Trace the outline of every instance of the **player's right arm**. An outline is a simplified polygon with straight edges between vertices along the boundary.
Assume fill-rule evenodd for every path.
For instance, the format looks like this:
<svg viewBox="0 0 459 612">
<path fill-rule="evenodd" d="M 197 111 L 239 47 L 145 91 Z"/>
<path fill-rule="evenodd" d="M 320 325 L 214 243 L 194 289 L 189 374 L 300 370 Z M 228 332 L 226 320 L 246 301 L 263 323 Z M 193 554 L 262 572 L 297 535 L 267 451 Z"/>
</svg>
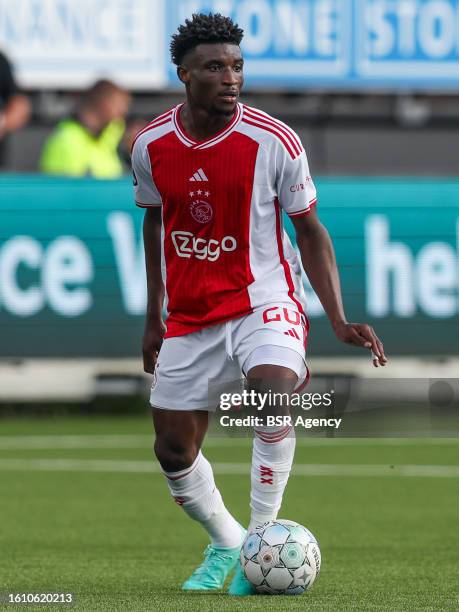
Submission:
<svg viewBox="0 0 459 612">
<path fill-rule="evenodd" d="M 143 353 L 144 370 L 149 373 L 154 373 L 157 357 L 162 343 L 165 330 L 162 315 L 164 296 L 164 285 L 161 272 L 161 207 L 151 207 L 146 210 L 143 226 L 143 233 L 147 281 L 147 307 L 142 349 Z"/>
<path fill-rule="evenodd" d="M 161 238 L 162 216 L 162 202 L 160 194 L 153 179 L 149 154 L 141 136 L 134 144 L 132 152 L 132 162 L 136 205 L 146 209 L 143 226 L 143 235 L 146 267 L 147 285 L 147 307 L 142 350 L 145 371 L 153 374 L 165 331 L 162 314 L 165 291 L 161 270 Z"/>
<path fill-rule="evenodd" d="M 316 200 L 316 191 L 310 175 L 306 154 L 299 141 L 290 133 L 292 140 L 297 146 L 297 150 L 282 148 L 277 158 L 277 191 L 281 205 L 292 221 L 296 234 L 296 239 L 304 270 L 328 317 L 338 339 L 345 343 L 371 349 L 375 367 L 386 365 L 387 361 L 382 343 L 372 328 L 365 323 L 351 323 L 346 320 L 343 305 L 339 277 L 333 245 L 328 232 L 319 220 L 315 206 Z"/>
</svg>

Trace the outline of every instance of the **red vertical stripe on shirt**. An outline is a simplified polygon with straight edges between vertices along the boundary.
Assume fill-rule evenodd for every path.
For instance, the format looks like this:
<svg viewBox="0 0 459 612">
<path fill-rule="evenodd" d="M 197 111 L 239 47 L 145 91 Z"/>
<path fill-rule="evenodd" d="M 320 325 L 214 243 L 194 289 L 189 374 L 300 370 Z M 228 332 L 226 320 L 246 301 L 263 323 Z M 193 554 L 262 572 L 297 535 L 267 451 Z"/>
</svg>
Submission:
<svg viewBox="0 0 459 612">
<path fill-rule="evenodd" d="M 282 239 L 283 237 L 283 232 L 280 206 L 277 197 L 275 201 L 276 219 L 276 237 L 280 261 L 283 267 L 288 288 L 288 295 L 297 307 L 299 312 L 305 316 L 306 316 L 303 308 L 301 304 L 294 295 L 295 289 L 289 264 L 285 258 Z"/>
</svg>

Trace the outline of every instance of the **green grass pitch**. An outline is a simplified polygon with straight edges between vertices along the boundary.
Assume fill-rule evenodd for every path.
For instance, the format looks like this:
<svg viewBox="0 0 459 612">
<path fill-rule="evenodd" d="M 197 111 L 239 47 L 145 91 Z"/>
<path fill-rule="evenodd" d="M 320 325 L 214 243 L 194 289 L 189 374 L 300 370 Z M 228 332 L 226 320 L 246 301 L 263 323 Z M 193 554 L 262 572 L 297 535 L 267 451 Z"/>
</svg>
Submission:
<svg viewBox="0 0 459 612">
<path fill-rule="evenodd" d="M 0 604 L 2 610 L 20 609 L 105 611 L 250 611 L 254 610 L 361 611 L 434 611 L 459 609 L 459 440 L 301 440 L 296 453 L 297 474 L 291 477 L 280 516 L 306 524 L 319 539 L 323 560 L 323 571 L 311 591 L 299 597 L 268 597 L 232 598 L 224 593 L 192 594 L 180 592 L 180 584 L 200 561 L 207 541 L 204 532 L 171 501 L 162 475 L 154 470 L 150 421 L 146 418 L 0 420 L 0 591 L 3 597 L 9 592 L 73 592 L 77 602 L 72 606 L 25 606 Z M 216 466 L 216 479 L 228 506 L 243 524 L 248 520 L 250 446 L 246 440 L 211 439 L 204 452 Z"/>
</svg>

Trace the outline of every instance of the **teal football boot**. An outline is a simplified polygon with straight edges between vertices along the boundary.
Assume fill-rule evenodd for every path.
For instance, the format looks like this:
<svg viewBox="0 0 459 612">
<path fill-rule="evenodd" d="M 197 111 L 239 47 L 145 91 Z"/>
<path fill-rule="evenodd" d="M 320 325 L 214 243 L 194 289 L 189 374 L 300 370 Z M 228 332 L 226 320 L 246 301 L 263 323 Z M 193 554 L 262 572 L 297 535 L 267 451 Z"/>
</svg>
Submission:
<svg viewBox="0 0 459 612">
<path fill-rule="evenodd" d="M 243 572 L 240 562 L 238 562 L 235 573 L 228 589 L 228 594 L 236 596 L 241 596 L 256 595 L 257 592 L 253 585 L 248 581 Z"/>
<path fill-rule="evenodd" d="M 182 585 L 182 590 L 188 591 L 193 590 L 214 590 L 222 588 L 227 577 L 239 561 L 240 550 L 245 536 L 245 530 L 242 531 L 241 545 L 234 548 L 218 548 L 211 545 L 208 545 L 204 552 L 205 558 L 203 562 Z"/>
</svg>

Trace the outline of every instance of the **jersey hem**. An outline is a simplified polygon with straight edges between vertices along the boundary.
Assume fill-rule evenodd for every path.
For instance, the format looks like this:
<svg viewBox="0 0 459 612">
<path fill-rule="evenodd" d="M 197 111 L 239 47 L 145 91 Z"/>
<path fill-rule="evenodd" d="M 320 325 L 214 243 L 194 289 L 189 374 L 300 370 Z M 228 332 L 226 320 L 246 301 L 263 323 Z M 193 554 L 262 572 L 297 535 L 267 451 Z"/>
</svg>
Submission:
<svg viewBox="0 0 459 612">
<path fill-rule="evenodd" d="M 193 325 L 186 326 L 183 324 L 178 324 L 182 329 L 186 327 L 186 331 L 171 331 L 173 332 L 166 331 L 166 334 L 164 335 L 164 339 L 182 336 L 197 332 L 208 328 L 213 326 L 220 325 L 229 321 L 241 318 L 253 313 L 254 309 L 252 308 L 232 316 L 228 316 L 208 323 L 209 324 Z M 172 323 L 174 328 L 178 323 Z M 165 323 L 167 328 L 168 323 L 166 319 Z"/>
</svg>

